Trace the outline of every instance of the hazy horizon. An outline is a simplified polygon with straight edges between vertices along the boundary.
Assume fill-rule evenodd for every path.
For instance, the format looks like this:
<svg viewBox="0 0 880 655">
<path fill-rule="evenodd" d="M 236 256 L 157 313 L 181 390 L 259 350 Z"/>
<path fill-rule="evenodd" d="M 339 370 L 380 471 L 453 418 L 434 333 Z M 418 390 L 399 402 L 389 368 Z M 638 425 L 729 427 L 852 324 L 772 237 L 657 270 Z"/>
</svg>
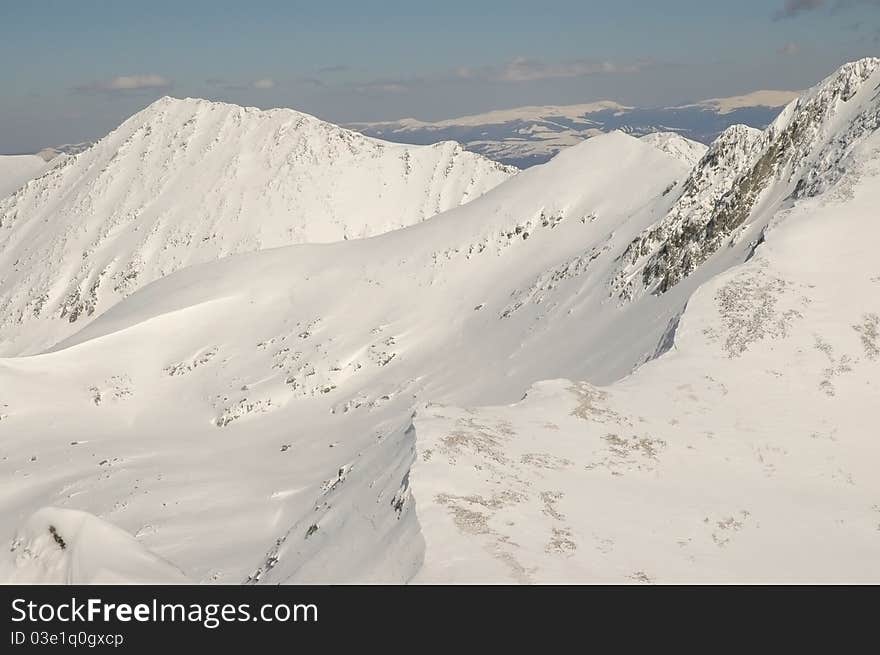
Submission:
<svg viewBox="0 0 880 655">
<path fill-rule="evenodd" d="M 878 51 L 878 1 L 753 0 L 709 6 L 694 0 L 675 0 L 659 6 L 633 0 L 609 4 L 559 1 L 551 12 L 524 2 L 507 3 L 502 11 L 452 1 L 439 8 L 390 1 L 377 10 L 346 1 L 319 8 L 306 3 L 264 2 L 243 7 L 229 2 L 153 3 L 147 8 L 126 4 L 36 2 L 6 7 L 0 34 L 0 57 L 17 63 L 0 72 L 0 153 L 23 153 L 58 144 L 95 140 L 162 95 L 199 97 L 264 108 L 290 107 L 336 123 L 416 118 L 434 120 L 535 104 L 574 104 L 608 99 L 639 107 L 667 106 L 767 89 L 797 90 L 808 87 L 844 63 Z M 748 54 L 741 53 L 743 39 L 749 42 Z"/>
</svg>

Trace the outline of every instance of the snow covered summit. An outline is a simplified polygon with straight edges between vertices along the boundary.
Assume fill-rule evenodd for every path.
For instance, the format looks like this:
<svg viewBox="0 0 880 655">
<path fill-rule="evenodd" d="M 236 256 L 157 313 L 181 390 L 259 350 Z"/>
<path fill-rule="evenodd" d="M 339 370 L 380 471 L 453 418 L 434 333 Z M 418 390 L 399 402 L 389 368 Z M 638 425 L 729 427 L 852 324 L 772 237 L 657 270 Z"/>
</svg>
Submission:
<svg viewBox="0 0 880 655">
<path fill-rule="evenodd" d="M 709 261 L 725 246 L 740 252 L 740 257 L 762 238 L 762 231 L 775 212 L 799 199 L 818 195 L 832 186 L 855 164 L 854 155 L 880 125 L 880 58 L 866 58 L 846 65 L 787 106 L 776 120 L 763 132 L 744 126 L 733 126 L 722 134 L 680 187 L 679 198 L 667 215 L 632 242 L 625 255 L 614 285 L 616 292 L 624 301 L 645 291 L 664 293 Z"/>
<path fill-rule="evenodd" d="M 479 196 L 516 172 L 448 142 L 425 147 L 385 143 L 285 108 L 267 111 L 202 100 L 164 97 L 137 114 L 89 149 L 63 161 L 0 202 L 0 353 L 34 352 L 59 340 L 140 287 L 180 268 L 237 253 L 304 242 L 323 242 L 369 236 L 414 223 Z"/>
<path fill-rule="evenodd" d="M 654 132 L 641 137 L 641 140 L 652 145 L 692 166 L 696 165 L 705 154 L 708 148 L 703 144 L 689 139 L 675 132 Z"/>
</svg>

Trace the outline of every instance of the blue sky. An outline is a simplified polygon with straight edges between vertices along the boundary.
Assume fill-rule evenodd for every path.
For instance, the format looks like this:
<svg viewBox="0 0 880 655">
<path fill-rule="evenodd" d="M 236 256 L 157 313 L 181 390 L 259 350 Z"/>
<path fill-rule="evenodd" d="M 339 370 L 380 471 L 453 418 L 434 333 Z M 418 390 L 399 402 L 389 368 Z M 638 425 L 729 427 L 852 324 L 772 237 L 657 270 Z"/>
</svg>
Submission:
<svg viewBox="0 0 880 655">
<path fill-rule="evenodd" d="M 407 116 L 436 119 L 526 104 L 566 104 L 607 98 L 638 105 L 667 105 L 767 88 L 798 89 L 811 85 L 845 61 L 880 52 L 880 0 L 655 0 L 490 2 L 477 0 L 346 2 L 152 0 L 148 2 L 0 0 L 0 152 L 28 152 L 47 145 L 98 138 L 131 114 L 163 94 L 204 97 L 263 107 L 290 106 L 336 122 L 391 119 Z"/>
</svg>

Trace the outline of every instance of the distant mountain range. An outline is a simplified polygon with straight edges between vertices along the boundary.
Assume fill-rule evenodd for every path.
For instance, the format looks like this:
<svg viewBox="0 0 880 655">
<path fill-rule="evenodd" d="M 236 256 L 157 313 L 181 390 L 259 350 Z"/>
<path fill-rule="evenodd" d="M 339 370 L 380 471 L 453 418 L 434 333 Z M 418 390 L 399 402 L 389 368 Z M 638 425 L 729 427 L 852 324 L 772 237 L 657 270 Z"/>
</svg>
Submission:
<svg viewBox="0 0 880 655">
<path fill-rule="evenodd" d="M 61 164 L 64 157 L 79 154 L 91 147 L 92 142 L 74 143 L 45 148 L 36 153 L 28 154 L 0 155 L 0 198 L 7 196 L 27 182 L 41 174 L 51 167 Z"/>
<path fill-rule="evenodd" d="M 93 142 L 87 141 L 78 143 L 57 145 L 45 148 L 34 154 L 40 157 L 45 161 L 49 161 L 62 154 L 69 155 L 75 155 L 85 151 L 93 145 Z"/>
<path fill-rule="evenodd" d="M 0 155 L 0 198 L 10 194 L 23 184 L 43 172 L 48 166 L 47 161 L 34 154 L 23 154 L 21 155 Z"/>
<path fill-rule="evenodd" d="M 501 162 L 523 168 L 545 162 L 562 149 L 599 134 L 619 130 L 637 136 L 658 132 L 675 132 L 692 140 L 709 144 L 731 125 L 740 123 L 763 130 L 777 115 L 782 107 L 799 96 L 796 91 L 763 90 L 740 96 L 708 99 L 697 103 L 669 107 L 649 108 L 630 107 L 611 101 L 561 106 L 530 106 L 495 111 L 434 122 L 426 122 L 411 118 L 385 122 L 354 123 L 347 126 L 365 134 L 391 141 L 419 144 L 433 143 L 439 140 L 456 140 L 468 149 Z"/>
<path fill-rule="evenodd" d="M 430 145 L 443 141 L 457 141 L 467 149 L 504 164 L 525 168 L 546 162 L 562 149 L 602 133 L 618 130 L 637 136 L 663 132 L 676 133 L 690 140 L 709 145 L 730 125 L 742 124 L 763 130 L 778 114 L 781 108 L 799 96 L 799 91 L 762 90 L 743 95 L 708 99 L 695 103 L 666 107 L 634 107 L 607 100 L 581 104 L 525 106 L 488 112 L 432 122 L 409 118 L 390 121 L 348 123 L 346 127 L 366 135 L 397 143 Z M 93 146 L 92 141 L 47 147 L 34 154 L 47 162 L 62 154 L 75 156 Z"/>
</svg>

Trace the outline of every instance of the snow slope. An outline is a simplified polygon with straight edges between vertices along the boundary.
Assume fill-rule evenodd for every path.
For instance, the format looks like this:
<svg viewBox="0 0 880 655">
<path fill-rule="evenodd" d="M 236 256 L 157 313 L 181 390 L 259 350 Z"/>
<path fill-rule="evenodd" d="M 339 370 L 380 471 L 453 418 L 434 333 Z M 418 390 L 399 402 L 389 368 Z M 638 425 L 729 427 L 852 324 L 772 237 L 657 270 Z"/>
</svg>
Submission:
<svg viewBox="0 0 880 655">
<path fill-rule="evenodd" d="M 41 508 L 31 516 L 13 539 L 9 555 L 5 561 L 0 561 L 0 579 L 10 583 L 133 584 L 187 583 L 185 576 L 173 566 L 145 549 L 132 536 L 92 515 L 75 509 Z"/>
<path fill-rule="evenodd" d="M 654 252 L 668 256 L 686 244 L 705 254 L 654 292 L 661 297 L 743 246 L 735 229 L 722 234 L 718 219 L 737 209 L 740 233 L 761 229 L 761 241 L 751 243 L 748 261 L 709 278 L 691 298 L 662 355 L 619 382 L 603 387 L 563 380 L 538 383 L 514 405 L 465 410 L 434 404 L 420 409 L 414 422 L 418 455 L 409 477 L 425 547 L 425 559 L 415 581 L 550 582 L 878 582 L 880 573 L 876 552 L 880 538 L 880 485 L 873 469 L 880 452 L 873 423 L 880 366 L 880 276 L 875 245 L 880 234 L 875 209 L 880 199 L 879 60 L 867 59 L 846 66 L 791 105 L 764 134 L 737 127 L 717 141 L 691 175 L 672 211 L 648 232 L 665 240 Z M 706 219 L 716 227 L 691 239 L 687 225 L 702 225 Z"/>
<path fill-rule="evenodd" d="M 836 183 L 851 166 L 854 151 L 880 126 L 878 103 L 880 83 L 880 59 L 864 59 L 847 65 L 789 105 L 764 133 L 745 126 L 732 126 L 715 142 L 684 183 L 680 197 L 667 215 L 634 240 L 627 250 L 614 283 L 615 291 L 623 301 L 647 292 L 662 294 L 706 264 L 726 266 L 762 240 L 764 228 L 775 213 L 798 199 L 819 195 Z"/>
<path fill-rule="evenodd" d="M 594 334 L 614 328 L 606 318 L 584 331 L 583 324 L 607 296 L 607 289 L 587 276 L 592 267 L 608 268 L 633 236 L 660 216 L 671 200 L 660 193 L 688 167 L 641 141 L 616 132 L 571 148 L 545 166 L 530 169 L 466 205 L 409 228 L 366 239 L 265 250 L 187 268 L 136 291 L 50 353 L 0 360 L 2 456 L 0 460 L 0 538 L 5 538 L 37 508 L 47 505 L 88 511 L 135 535 L 142 544 L 198 581 L 243 582 L 406 580 L 416 572 L 420 560 L 419 533 L 408 501 L 407 472 L 412 459 L 411 410 L 418 397 L 489 402 L 520 394 L 535 379 L 559 374 L 583 375 L 592 369 L 625 372 L 656 345 L 668 316 L 625 350 L 587 354 Z"/>
<path fill-rule="evenodd" d="M 48 167 L 47 161 L 36 155 L 0 155 L 0 199 L 12 193 L 22 185 L 37 176 Z"/>
<path fill-rule="evenodd" d="M 877 583 L 880 579 L 880 482 L 875 471 L 880 452 L 875 420 L 880 378 L 880 270 L 875 245 L 880 235 L 875 209 L 880 199 L 880 139 L 871 139 L 871 162 L 828 196 L 808 199 L 776 217 L 766 241 L 749 262 L 711 280 L 692 297 L 676 331 L 674 349 L 623 380 L 605 388 L 563 380 L 538 383 L 517 404 L 468 410 L 434 404 L 419 410 L 415 423 L 418 457 L 409 477 L 419 522 L 426 544 L 425 559 L 416 582 L 644 582 Z"/>
<path fill-rule="evenodd" d="M 656 132 L 641 137 L 641 140 L 682 161 L 692 167 L 696 165 L 706 153 L 708 149 L 704 144 L 688 139 L 675 132 Z"/>
<path fill-rule="evenodd" d="M 805 554 L 827 558 L 813 569 L 818 579 L 875 575 L 866 557 L 866 500 L 878 491 L 865 472 L 875 454 L 865 432 L 876 365 L 876 258 L 872 253 L 880 139 L 875 129 L 880 60 L 864 60 L 844 68 L 791 106 L 765 134 L 733 129 L 693 167 L 647 143 L 618 132 L 588 140 L 490 190 L 472 202 L 406 228 L 364 239 L 262 250 L 186 267 L 133 293 L 54 348 L 35 356 L 0 359 L 0 540 L 7 539 L 41 506 L 83 510 L 115 525 L 195 581 L 260 583 L 496 579 L 702 579 L 743 577 L 813 579 L 803 560 L 780 565 L 781 555 L 763 538 L 743 540 L 745 550 L 721 549 L 764 511 L 760 527 L 774 540 L 787 529 L 806 540 L 795 518 L 817 530 L 830 515 L 845 522 L 805 546 Z M 598 534 L 622 530 L 627 544 L 598 572 L 584 545 L 591 515 L 580 489 L 612 495 L 618 477 L 624 489 Z M 676 263 L 693 230 L 674 227 L 716 225 L 668 284 L 640 282 L 654 257 Z M 515 401 L 539 379 L 587 380 L 591 383 L 544 383 L 519 407 L 462 411 L 421 407 L 499 405 Z M 667 543 L 680 535 L 695 542 L 695 552 L 673 557 Z M 643 562 L 653 542 L 665 558 L 655 567 Z M 713 532 L 692 529 L 695 506 Z M 723 235 L 716 218 L 737 209 Z M 848 560 L 844 566 L 830 556 L 837 548 Z M 522 516 L 541 529 L 522 531 Z"/>
<path fill-rule="evenodd" d="M 63 338 L 138 288 L 183 267 L 236 253 L 304 242 L 321 242 L 367 236 L 414 223 L 474 198 L 511 176 L 514 171 L 466 151 L 451 142 L 422 147 L 383 143 L 291 110 L 265 111 L 194 99 L 180 100 L 165 97 L 134 116 L 91 148 L 60 163 L 0 203 L 0 353 L 36 352 Z"/>
</svg>

